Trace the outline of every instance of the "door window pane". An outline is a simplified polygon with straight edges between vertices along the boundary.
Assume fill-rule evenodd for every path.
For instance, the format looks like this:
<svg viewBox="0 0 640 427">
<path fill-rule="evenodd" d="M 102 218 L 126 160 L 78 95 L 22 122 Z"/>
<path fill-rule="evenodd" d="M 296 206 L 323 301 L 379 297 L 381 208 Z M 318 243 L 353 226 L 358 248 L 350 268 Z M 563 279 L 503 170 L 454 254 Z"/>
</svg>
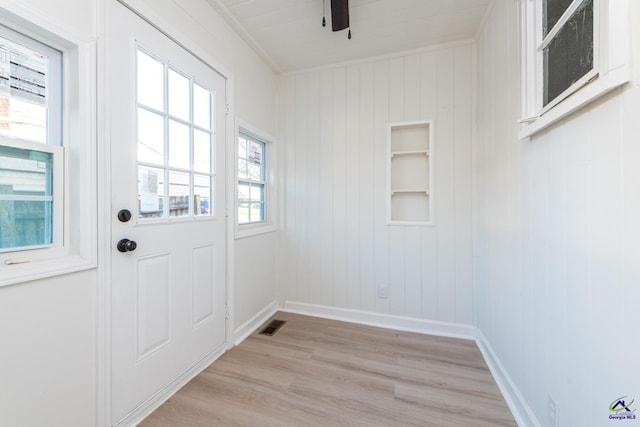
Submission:
<svg viewBox="0 0 640 427">
<path fill-rule="evenodd" d="M 147 219 L 150 218 L 163 218 L 163 203 L 165 191 L 164 186 L 164 170 L 162 169 L 139 166 L 138 171 L 138 204 L 139 218 Z"/>
<path fill-rule="evenodd" d="M 194 175 L 194 205 L 195 215 L 211 215 L 213 210 L 210 204 L 211 200 L 211 176 Z"/>
<path fill-rule="evenodd" d="M 160 165 L 164 163 L 164 119 L 162 115 L 150 112 L 142 108 L 138 108 L 138 162 L 151 163 Z"/>
<path fill-rule="evenodd" d="M 190 111 L 190 80 L 176 71 L 170 68 L 168 72 L 168 84 L 169 96 L 168 100 L 169 114 L 185 121 L 189 121 Z"/>
<path fill-rule="evenodd" d="M 196 129 L 194 132 L 194 163 L 193 167 L 195 171 L 210 173 L 212 172 L 211 163 L 211 156 L 212 138 L 211 134 Z"/>
<path fill-rule="evenodd" d="M 190 127 L 174 120 L 169 120 L 169 166 L 172 167 L 185 169 L 189 169 L 190 165 Z"/>
<path fill-rule="evenodd" d="M 202 86 L 193 83 L 193 78 L 179 70 L 179 64 L 162 63 L 144 52 L 138 52 L 139 70 L 149 70 L 151 74 L 157 73 L 153 87 L 161 95 L 139 94 L 138 115 L 139 219 L 167 219 L 212 215 L 213 191 L 213 164 L 214 144 L 211 116 L 213 98 L 211 92 Z M 147 75 L 141 71 L 138 74 L 139 88 L 146 88 L 151 92 L 152 85 L 147 81 Z M 149 107 L 159 107 L 157 111 Z M 164 105 L 158 104 L 164 99 Z"/>
<path fill-rule="evenodd" d="M 144 52 L 138 50 L 137 55 L 137 69 L 138 103 L 160 111 L 164 111 L 164 65 Z"/>
<path fill-rule="evenodd" d="M 207 90 L 196 84 L 193 85 L 194 109 L 194 124 L 207 130 L 211 130 L 211 93 Z"/>
<path fill-rule="evenodd" d="M 169 171 L 169 217 L 175 217 L 188 216 L 190 213 L 189 205 L 190 185 L 190 174 L 181 172 Z"/>
</svg>

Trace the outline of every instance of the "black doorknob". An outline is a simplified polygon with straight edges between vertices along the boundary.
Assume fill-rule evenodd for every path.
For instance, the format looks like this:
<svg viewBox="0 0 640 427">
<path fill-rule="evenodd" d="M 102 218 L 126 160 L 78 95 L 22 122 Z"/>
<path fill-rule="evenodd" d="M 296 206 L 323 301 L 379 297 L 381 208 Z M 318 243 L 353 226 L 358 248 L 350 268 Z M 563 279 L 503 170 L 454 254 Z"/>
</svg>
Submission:
<svg viewBox="0 0 640 427">
<path fill-rule="evenodd" d="M 127 239 L 122 239 L 117 243 L 117 247 L 118 251 L 125 253 L 125 252 L 129 252 L 134 251 L 137 247 L 137 243 L 134 241 Z"/>
<path fill-rule="evenodd" d="M 132 215 L 130 211 L 126 209 L 123 209 L 119 211 L 117 215 L 118 220 L 122 222 L 127 222 L 131 219 Z"/>
</svg>

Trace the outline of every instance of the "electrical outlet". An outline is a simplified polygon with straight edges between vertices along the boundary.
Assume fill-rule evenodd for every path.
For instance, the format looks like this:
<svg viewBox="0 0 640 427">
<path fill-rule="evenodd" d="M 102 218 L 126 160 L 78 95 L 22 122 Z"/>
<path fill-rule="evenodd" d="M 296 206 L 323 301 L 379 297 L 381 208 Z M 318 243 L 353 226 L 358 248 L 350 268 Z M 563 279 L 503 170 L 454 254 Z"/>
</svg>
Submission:
<svg viewBox="0 0 640 427">
<path fill-rule="evenodd" d="M 557 405 L 555 401 L 549 393 L 548 396 L 548 419 L 549 427 L 557 427 L 558 425 L 558 410 Z"/>
<path fill-rule="evenodd" d="M 387 298 L 388 296 L 387 290 L 387 286 L 385 285 L 380 285 L 378 289 L 378 297 L 381 298 Z"/>
</svg>

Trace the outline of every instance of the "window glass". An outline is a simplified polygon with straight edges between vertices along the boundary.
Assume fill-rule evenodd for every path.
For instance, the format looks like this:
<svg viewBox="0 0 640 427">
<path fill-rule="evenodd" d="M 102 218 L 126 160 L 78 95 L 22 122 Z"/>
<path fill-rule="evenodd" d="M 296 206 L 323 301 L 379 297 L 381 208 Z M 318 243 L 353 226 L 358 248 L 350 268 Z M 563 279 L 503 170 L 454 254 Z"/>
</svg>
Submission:
<svg viewBox="0 0 640 427">
<path fill-rule="evenodd" d="M 0 146 L 0 251 L 20 248 L 45 246 L 53 243 L 52 217 L 53 191 L 53 153 L 37 151 L 12 147 Z"/>
<path fill-rule="evenodd" d="M 61 206 L 65 197 L 54 188 L 54 178 L 62 183 L 62 161 L 54 160 L 56 149 L 52 147 L 62 143 L 61 119 L 62 115 L 61 98 L 62 85 L 61 78 L 61 52 L 12 30 L 0 24 L 0 252 L 7 252 L 18 249 L 32 249 L 62 244 L 62 220 L 54 217 L 55 207 Z"/>
<path fill-rule="evenodd" d="M 189 121 L 190 117 L 190 84 L 189 79 L 178 72 L 170 68 L 168 72 L 168 92 L 169 114 L 185 121 Z"/>
<path fill-rule="evenodd" d="M 191 77 L 138 49 L 138 199 L 138 218 L 144 220 L 167 220 L 173 218 L 186 218 L 198 216 L 210 216 L 214 214 L 211 204 L 213 175 L 212 159 L 214 136 L 211 127 L 213 98 L 210 91 L 194 82 Z"/>
<path fill-rule="evenodd" d="M 549 32 L 558 21 L 564 12 L 566 11 L 573 1 L 574 0 L 545 0 L 544 3 L 544 17 L 543 19 L 544 27 L 543 31 L 545 37 Z"/>
<path fill-rule="evenodd" d="M 266 144 L 246 135 L 241 134 L 238 141 L 238 220 L 239 224 L 244 224 L 262 222 L 266 221 L 265 210 L 265 191 L 266 187 L 265 172 L 265 154 Z"/>
<path fill-rule="evenodd" d="M 567 22 L 563 24 L 559 31 L 543 51 L 544 73 L 543 107 L 545 106 L 594 68 L 594 54 L 593 0 L 585 0 Z M 547 4 L 554 4 L 548 0 Z"/>
<path fill-rule="evenodd" d="M 164 65 L 159 61 L 139 49 L 137 55 L 137 90 L 138 103 L 159 111 L 164 110 Z"/>
</svg>

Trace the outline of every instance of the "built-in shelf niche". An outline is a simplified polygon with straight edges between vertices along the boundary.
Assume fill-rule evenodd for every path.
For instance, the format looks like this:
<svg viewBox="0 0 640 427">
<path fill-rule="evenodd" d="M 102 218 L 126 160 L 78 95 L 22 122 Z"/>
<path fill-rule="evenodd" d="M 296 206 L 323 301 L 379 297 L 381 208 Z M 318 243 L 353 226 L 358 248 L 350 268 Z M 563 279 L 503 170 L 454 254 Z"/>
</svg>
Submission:
<svg viewBox="0 0 640 427">
<path fill-rule="evenodd" d="M 388 125 L 388 171 L 387 175 L 388 207 L 388 225 L 421 225 L 426 226 L 433 225 L 433 193 L 432 188 L 433 178 L 433 152 L 432 147 L 433 123 L 429 121 L 393 123 Z"/>
</svg>

